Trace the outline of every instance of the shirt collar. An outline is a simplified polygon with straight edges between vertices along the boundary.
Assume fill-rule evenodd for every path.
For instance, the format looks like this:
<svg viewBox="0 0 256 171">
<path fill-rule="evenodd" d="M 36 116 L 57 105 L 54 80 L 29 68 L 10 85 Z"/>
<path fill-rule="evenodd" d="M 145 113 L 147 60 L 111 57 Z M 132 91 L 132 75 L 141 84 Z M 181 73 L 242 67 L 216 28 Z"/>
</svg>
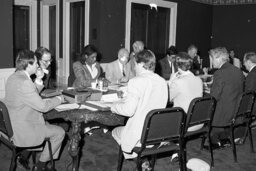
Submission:
<svg viewBox="0 0 256 171">
<path fill-rule="evenodd" d="M 48 70 L 44 68 L 42 68 L 42 69 L 45 74 L 49 74 L 49 70 Z"/>
<path fill-rule="evenodd" d="M 31 81 L 31 78 L 28 72 L 24 70 L 24 72 Z"/>
<path fill-rule="evenodd" d="M 249 72 L 251 72 L 254 67 L 255 69 L 256 64 L 254 65 L 250 68 Z"/>
</svg>

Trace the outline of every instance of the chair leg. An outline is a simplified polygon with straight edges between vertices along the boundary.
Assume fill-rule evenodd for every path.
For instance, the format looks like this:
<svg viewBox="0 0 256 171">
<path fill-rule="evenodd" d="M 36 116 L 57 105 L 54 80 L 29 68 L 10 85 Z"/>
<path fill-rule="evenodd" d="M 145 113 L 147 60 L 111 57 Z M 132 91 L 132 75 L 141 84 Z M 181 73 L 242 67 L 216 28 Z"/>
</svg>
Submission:
<svg viewBox="0 0 256 171">
<path fill-rule="evenodd" d="M 214 167 L 214 163 L 213 152 L 211 138 L 210 133 L 208 133 L 209 146 L 211 158 L 211 167 Z"/>
<path fill-rule="evenodd" d="M 184 147 L 180 146 L 180 149 L 178 157 L 179 157 L 179 162 L 180 170 L 183 171 L 187 171 L 185 157 L 186 159 L 186 150 L 185 152 Z"/>
<path fill-rule="evenodd" d="M 46 140 L 48 144 L 49 151 L 50 157 L 51 168 L 52 170 L 55 169 L 54 160 L 53 162 L 53 157 L 52 148 L 50 140 Z"/>
<path fill-rule="evenodd" d="M 117 171 L 121 171 L 122 170 L 122 166 L 124 158 L 123 153 L 121 147 L 121 145 L 119 148 L 118 161 Z"/>
<path fill-rule="evenodd" d="M 254 148 L 253 143 L 252 132 L 251 128 L 248 129 L 249 137 L 250 144 L 251 150 L 251 152 L 254 153 Z"/>
<path fill-rule="evenodd" d="M 32 161 L 35 166 L 36 163 L 36 152 L 34 150 L 32 153 Z"/>
<path fill-rule="evenodd" d="M 152 155 L 151 158 L 152 156 L 150 163 L 151 168 L 152 166 L 152 171 L 154 170 L 154 169 L 156 158 L 157 155 Z"/>
<path fill-rule="evenodd" d="M 15 171 L 16 165 L 16 160 L 17 156 L 16 149 L 12 149 L 12 157 L 10 166 L 9 171 Z"/>
<path fill-rule="evenodd" d="M 204 146 L 206 138 L 204 135 L 202 138 L 200 150 L 203 150 L 203 146 Z"/>
<path fill-rule="evenodd" d="M 231 137 L 230 135 L 231 139 L 231 143 L 233 152 L 234 160 L 235 164 L 237 161 L 237 157 L 236 150 L 236 146 L 234 140 L 234 129 L 232 126 L 231 131 Z"/>
<path fill-rule="evenodd" d="M 142 171 L 142 160 L 140 155 L 138 155 L 136 161 L 137 169 L 138 171 Z"/>
</svg>

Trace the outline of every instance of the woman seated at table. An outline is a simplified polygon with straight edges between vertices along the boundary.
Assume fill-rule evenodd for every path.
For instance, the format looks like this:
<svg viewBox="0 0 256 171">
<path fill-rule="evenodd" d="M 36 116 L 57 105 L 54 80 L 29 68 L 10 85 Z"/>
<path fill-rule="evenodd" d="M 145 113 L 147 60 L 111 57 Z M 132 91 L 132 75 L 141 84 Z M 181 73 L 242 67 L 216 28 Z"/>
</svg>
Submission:
<svg viewBox="0 0 256 171">
<path fill-rule="evenodd" d="M 202 97 L 203 93 L 203 85 L 202 80 L 198 77 L 195 76 L 189 69 L 190 69 L 192 64 L 192 60 L 189 55 L 185 52 L 180 52 L 176 57 L 176 62 L 178 69 L 178 71 L 174 74 L 172 74 L 170 79 L 168 83 L 169 85 L 169 100 L 174 102 L 174 107 L 181 107 L 186 112 L 188 112 L 188 110 L 190 103 L 193 99 L 198 97 Z M 189 131 L 194 131 L 200 129 L 204 125 L 197 125 L 195 126 L 191 127 L 187 130 Z"/>
<path fill-rule="evenodd" d="M 73 83 L 73 87 L 77 88 L 78 87 L 90 87 L 92 82 L 94 82 L 98 79 L 102 72 L 100 66 L 98 62 L 96 62 L 97 55 L 98 53 L 96 47 L 92 45 L 88 45 L 83 48 L 81 53 L 80 60 L 73 63 L 73 69 L 75 77 L 75 81 Z"/>
</svg>

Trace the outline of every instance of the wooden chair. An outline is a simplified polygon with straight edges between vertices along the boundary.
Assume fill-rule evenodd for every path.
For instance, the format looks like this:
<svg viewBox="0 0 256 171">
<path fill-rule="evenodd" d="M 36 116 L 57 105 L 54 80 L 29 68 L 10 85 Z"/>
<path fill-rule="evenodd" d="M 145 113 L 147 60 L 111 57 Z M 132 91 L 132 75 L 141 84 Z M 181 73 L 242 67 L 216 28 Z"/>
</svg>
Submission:
<svg viewBox="0 0 256 171">
<path fill-rule="evenodd" d="M 216 101 L 214 97 L 208 96 L 210 97 L 201 97 L 193 99 L 190 104 L 187 115 L 186 125 L 185 125 L 184 146 L 185 151 L 186 149 L 186 143 L 191 140 L 202 138 L 201 145 L 201 149 L 202 149 L 205 142 L 206 137 L 207 138 L 211 141 L 211 135 L 210 137 L 211 131 L 211 126 L 216 105 Z M 211 143 L 209 143 L 209 145 L 211 156 L 211 166 L 214 166 L 213 153 Z M 191 127 L 200 125 L 203 124 L 203 127 L 197 130 L 193 131 L 188 131 Z M 186 157 L 186 151 L 185 154 L 184 158 L 183 156 L 184 162 L 183 161 L 184 165 L 187 162 Z"/>
<path fill-rule="evenodd" d="M 146 117 L 143 128 L 142 133 L 141 140 L 141 147 L 135 147 L 132 151 L 138 154 L 136 159 L 137 169 L 140 171 L 142 170 L 142 157 L 149 156 L 152 158 L 151 163 L 153 170 L 155 165 L 156 155 L 160 153 L 171 152 L 179 152 L 179 158 L 180 166 L 182 171 L 184 170 L 182 162 L 183 161 L 182 157 L 184 152 L 180 145 L 175 144 L 177 143 L 182 144 L 183 140 L 184 129 L 185 119 L 185 114 L 182 108 L 167 108 L 165 109 L 158 109 L 150 111 Z M 119 150 L 119 155 L 117 171 L 121 171 L 122 167 L 123 160 L 124 158 L 122 148 L 121 150 L 121 146 Z M 168 142 L 168 144 L 160 146 L 161 142 Z M 146 147 L 153 144 L 153 148 L 148 148 Z"/>
<path fill-rule="evenodd" d="M 255 93 L 254 91 L 250 91 L 242 94 L 239 104 L 238 109 L 229 124 L 221 126 L 211 126 L 214 128 L 224 128 L 228 129 L 230 135 L 229 137 L 231 144 L 232 149 L 234 158 L 234 162 L 237 162 L 236 143 L 235 145 L 234 136 L 234 130 L 240 126 L 246 126 L 246 129 L 249 130 L 249 136 L 252 149 L 252 137 L 251 133 L 250 126 L 251 121 L 250 118 L 255 100 Z"/>
<path fill-rule="evenodd" d="M 29 147 L 18 147 L 14 144 L 12 140 L 13 134 L 12 126 L 11 123 L 8 111 L 5 104 L 1 101 L 0 102 L 0 142 L 1 142 L 6 145 L 6 146 L 12 150 L 12 157 L 10 166 L 9 171 L 14 171 L 16 167 L 16 160 L 18 155 L 24 150 L 32 149 L 36 149 L 42 146 L 43 144 L 39 146 Z M 51 155 L 50 154 L 51 168 L 53 171 L 55 167 L 54 165 L 52 153 L 51 143 L 49 138 L 46 138 L 45 141 L 46 142 L 48 143 L 49 151 Z M 32 154 L 33 158 L 33 163 L 35 164 L 35 154 L 34 150 Z"/>
</svg>

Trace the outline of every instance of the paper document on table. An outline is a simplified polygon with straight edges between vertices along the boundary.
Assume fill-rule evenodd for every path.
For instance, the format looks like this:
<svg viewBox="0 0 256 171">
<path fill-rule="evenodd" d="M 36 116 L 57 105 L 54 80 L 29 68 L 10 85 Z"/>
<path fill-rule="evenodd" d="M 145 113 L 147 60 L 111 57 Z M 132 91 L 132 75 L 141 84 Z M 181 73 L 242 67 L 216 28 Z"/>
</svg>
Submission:
<svg viewBox="0 0 256 171">
<path fill-rule="evenodd" d="M 71 103 L 73 104 L 62 104 L 54 108 L 58 111 L 63 111 L 75 109 L 87 109 L 91 111 L 97 111 L 98 109 L 88 106 L 83 104 L 79 105 L 75 103 Z"/>
<path fill-rule="evenodd" d="M 87 109 L 91 111 L 97 111 L 98 109 L 92 107 L 84 104 L 82 104 L 79 109 Z"/>
<path fill-rule="evenodd" d="M 75 103 L 71 103 L 73 104 L 63 104 L 59 105 L 56 107 L 54 108 L 58 111 L 63 111 L 67 110 L 78 109 L 79 107 L 79 105 Z"/>
<path fill-rule="evenodd" d="M 101 100 L 101 101 L 106 102 L 114 102 L 120 100 L 118 97 L 117 93 L 112 93 L 114 94 L 106 94 L 102 95 Z"/>
</svg>

